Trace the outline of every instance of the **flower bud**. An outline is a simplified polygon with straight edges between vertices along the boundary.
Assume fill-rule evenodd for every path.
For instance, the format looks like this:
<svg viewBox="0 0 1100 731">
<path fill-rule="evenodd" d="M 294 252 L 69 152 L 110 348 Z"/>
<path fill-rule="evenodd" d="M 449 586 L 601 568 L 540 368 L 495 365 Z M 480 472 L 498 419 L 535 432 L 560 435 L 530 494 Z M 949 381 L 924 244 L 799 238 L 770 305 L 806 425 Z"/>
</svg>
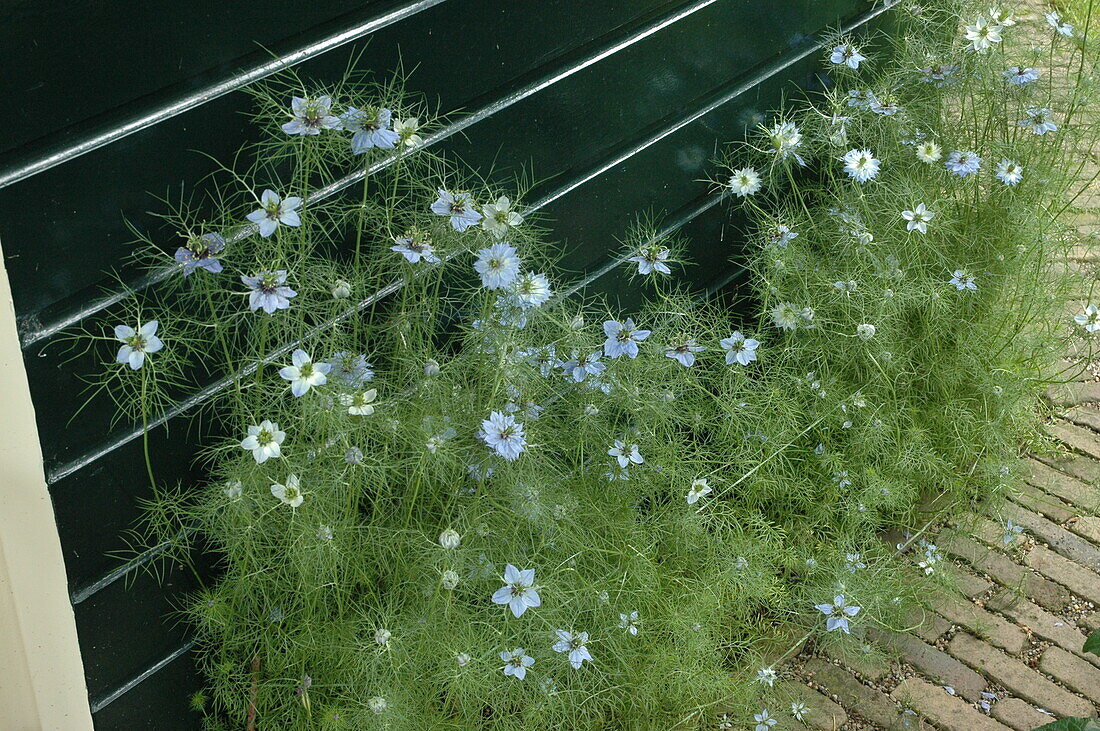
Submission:
<svg viewBox="0 0 1100 731">
<path fill-rule="evenodd" d="M 459 547 L 461 540 L 460 534 L 455 530 L 448 528 L 441 533 L 438 540 L 439 544 L 444 548 L 450 550 L 456 549 Z"/>
<path fill-rule="evenodd" d="M 345 299 L 351 297 L 351 286 L 347 281 L 340 279 L 335 282 L 331 291 L 332 296 L 336 299 Z"/>
<path fill-rule="evenodd" d="M 437 360 L 430 358 L 424 363 L 423 369 L 425 377 L 434 377 L 439 375 L 440 371 L 440 365 Z"/>
</svg>

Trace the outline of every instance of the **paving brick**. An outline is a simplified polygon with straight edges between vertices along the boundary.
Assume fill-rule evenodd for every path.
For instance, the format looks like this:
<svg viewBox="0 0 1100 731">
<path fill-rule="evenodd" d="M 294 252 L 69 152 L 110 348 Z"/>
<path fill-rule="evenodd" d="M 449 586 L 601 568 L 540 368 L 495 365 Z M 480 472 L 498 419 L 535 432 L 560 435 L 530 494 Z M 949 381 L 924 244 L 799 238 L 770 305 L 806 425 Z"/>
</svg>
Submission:
<svg viewBox="0 0 1100 731">
<path fill-rule="evenodd" d="M 870 637 L 888 649 L 899 654 L 903 660 L 921 672 L 925 677 L 939 685 L 951 686 L 959 695 L 976 703 L 987 684 L 984 678 L 955 658 L 915 637 L 905 634 L 888 633 L 872 629 L 869 633 Z"/>
<path fill-rule="evenodd" d="M 902 720 L 901 711 L 891 698 L 879 690 L 866 686 L 847 670 L 819 658 L 811 658 L 803 665 L 803 672 L 816 683 L 838 699 L 844 707 L 858 714 L 863 718 L 888 731 L 911 731 L 915 727 L 928 730 L 927 724 L 921 723 L 907 726 Z"/>
<path fill-rule="evenodd" d="M 862 652 L 847 645 L 824 644 L 820 648 L 822 653 L 831 659 L 837 661 L 864 678 L 872 682 L 882 679 L 890 670 L 890 662 L 880 654 Z"/>
<path fill-rule="evenodd" d="M 1092 704 L 1050 681 L 1038 672 L 966 633 L 959 633 L 951 641 L 949 647 L 950 653 L 996 682 L 1009 689 L 1013 694 L 1061 716 L 1087 716 L 1093 713 Z"/>
<path fill-rule="evenodd" d="M 906 623 L 911 627 L 910 632 L 928 642 L 934 642 L 951 628 L 951 623 L 934 613 L 917 606 L 906 615 Z"/>
<path fill-rule="evenodd" d="M 1093 406 L 1078 406 L 1066 409 L 1060 416 L 1068 421 L 1077 425 L 1091 430 L 1095 432 L 1100 432 L 1100 410 Z M 1089 373 L 1086 369 L 1085 374 Z"/>
<path fill-rule="evenodd" d="M 1058 524 L 1078 515 L 1078 511 L 1057 497 L 1027 483 L 1021 483 L 1013 488 L 1008 494 L 1009 498 L 1022 506 L 1047 517 Z"/>
<path fill-rule="evenodd" d="M 1065 407 L 1075 406 L 1083 403 L 1100 402 L 1100 383 L 1093 382 L 1087 383 L 1070 382 L 1061 384 L 1053 384 L 1047 389 L 1045 396 L 1052 404 Z"/>
<path fill-rule="evenodd" d="M 1030 532 L 1048 543 L 1052 549 L 1072 560 L 1095 571 L 1100 571 L 1100 548 L 1044 518 L 1028 510 L 1012 505 L 1006 505 L 1004 511 L 1005 515 L 1024 527 Z"/>
<path fill-rule="evenodd" d="M 936 596 L 932 603 L 932 608 L 949 620 L 986 639 L 994 645 L 1014 654 L 1021 653 L 1026 643 L 1026 636 L 1023 631 L 1003 618 L 993 614 L 956 595 Z"/>
<path fill-rule="evenodd" d="M 940 687 L 932 685 L 919 678 L 910 677 L 897 686 L 891 695 L 899 702 L 909 705 L 930 719 L 936 724 L 952 731 L 1004 731 L 1007 727 L 1001 723 L 983 714 L 965 702 L 950 694 Z"/>
<path fill-rule="evenodd" d="M 994 703 L 991 712 L 994 717 L 1017 731 L 1029 731 L 1051 722 L 1056 719 L 1039 711 L 1029 703 L 1017 698 L 1007 698 Z"/>
<path fill-rule="evenodd" d="M 951 583 L 957 590 L 965 596 L 972 599 L 983 596 L 994 586 L 991 582 L 968 571 L 953 565 L 941 563 L 937 568 Z"/>
<path fill-rule="evenodd" d="M 794 729 L 809 727 L 825 731 L 833 731 L 842 727 L 847 723 L 848 715 L 842 707 L 826 696 L 801 682 L 786 681 L 778 686 L 781 694 L 804 703 L 807 709 L 804 715 L 804 726 L 793 719 L 788 723 L 781 722 L 777 729 L 788 727 Z M 789 714 L 783 713 L 775 714 L 781 718 Z"/>
<path fill-rule="evenodd" d="M 1060 585 L 1020 565 L 1001 552 L 978 544 L 954 532 L 941 534 L 939 545 L 942 549 L 966 560 L 976 569 L 993 577 L 997 582 L 1006 587 L 1019 589 L 1045 607 L 1056 610 L 1061 609 L 1069 600 L 1069 592 Z"/>
<path fill-rule="evenodd" d="M 1057 646 L 1051 646 L 1044 651 L 1039 663 L 1039 669 L 1043 672 L 1056 678 L 1067 687 L 1080 693 L 1091 699 L 1096 703 L 1100 703 L 1100 670 L 1071 653 Z"/>
<path fill-rule="evenodd" d="M 1044 546 L 1036 544 L 1023 558 L 1027 564 L 1047 577 L 1068 588 L 1069 590 L 1087 600 L 1100 604 L 1100 576 L 1095 572 L 1079 565 Z"/>
<path fill-rule="evenodd" d="M 1082 516 L 1066 523 L 1066 527 L 1073 532 L 1095 544 L 1100 544 L 1100 517 L 1090 516 Z"/>
<path fill-rule="evenodd" d="M 1090 486 L 1094 486 L 1100 483 L 1100 462 L 1084 456 L 1071 453 L 1066 453 L 1055 456 L 1047 455 L 1035 455 L 1035 460 L 1067 474 L 1081 481 Z M 1094 507 L 1086 504 L 1081 507 L 1089 508 Z M 1070 502 L 1077 502 L 1067 497 Z"/>
<path fill-rule="evenodd" d="M 1063 420 L 1056 419 L 1044 427 L 1046 432 L 1074 450 L 1095 459 L 1100 459 L 1100 439 L 1096 433 Z M 1100 395 L 1100 383 L 1076 384 L 1076 385 L 1092 387 L 1092 391 Z"/>
<path fill-rule="evenodd" d="M 1100 610 L 1098 610 L 1081 618 L 1080 625 L 1092 631 L 1100 630 Z"/>
<path fill-rule="evenodd" d="M 1090 662 L 1100 666 L 1100 657 L 1082 651 L 1086 636 L 1072 621 L 1050 614 L 1027 599 L 1006 591 L 989 599 L 987 606 L 1007 616 L 1020 625 L 1029 629 L 1040 638 L 1053 642 L 1064 649 L 1083 657 Z"/>
<path fill-rule="evenodd" d="M 1093 511 L 1100 502 L 1100 490 L 1081 480 L 1078 475 L 1066 473 L 1036 459 L 1031 459 L 1024 464 L 1026 481 L 1052 495 L 1056 496 L 1085 511 Z M 1096 467 L 1096 477 L 1100 478 L 1100 462 L 1079 456 L 1074 459 L 1059 461 L 1064 466 L 1076 465 L 1077 473 L 1084 474 L 1086 466 L 1090 475 Z"/>
</svg>

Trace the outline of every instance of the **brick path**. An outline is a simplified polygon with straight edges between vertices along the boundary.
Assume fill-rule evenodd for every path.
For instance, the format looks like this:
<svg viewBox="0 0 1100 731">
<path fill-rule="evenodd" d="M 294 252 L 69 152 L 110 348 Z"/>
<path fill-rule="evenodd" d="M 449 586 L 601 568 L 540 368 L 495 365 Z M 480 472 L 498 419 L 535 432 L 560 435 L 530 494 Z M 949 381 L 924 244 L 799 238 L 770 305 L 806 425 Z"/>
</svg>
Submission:
<svg viewBox="0 0 1100 731">
<path fill-rule="evenodd" d="M 1026 480 L 993 515 L 954 515 L 933 539 L 943 553 L 958 590 L 931 597 L 917 628 L 904 636 L 869 632 L 869 653 L 833 658 L 807 647 L 787 665 L 786 694 L 807 704 L 806 726 L 827 731 L 883 729 L 948 729 L 952 731 L 1029 730 L 1066 716 L 1096 716 L 1100 708 L 1100 657 L 1081 651 L 1087 634 L 1100 628 L 1100 363 L 1095 363 L 1073 383 L 1052 387 L 1047 394 L 1057 413 L 1045 427 L 1062 451 L 1049 455 L 1028 455 L 1019 467 Z M 1100 278 L 1100 184 L 1094 182 L 1071 210 L 1078 225 L 1079 243 L 1066 265 Z M 1098 156 L 1081 153 L 1086 165 L 1081 178 L 1087 180 L 1097 172 Z M 1023 527 L 1020 535 L 1005 545 L 1005 520 Z M 1079 313 L 1084 299 L 1066 303 L 1069 315 Z M 1089 114 L 1100 121 L 1100 105 Z"/>
</svg>

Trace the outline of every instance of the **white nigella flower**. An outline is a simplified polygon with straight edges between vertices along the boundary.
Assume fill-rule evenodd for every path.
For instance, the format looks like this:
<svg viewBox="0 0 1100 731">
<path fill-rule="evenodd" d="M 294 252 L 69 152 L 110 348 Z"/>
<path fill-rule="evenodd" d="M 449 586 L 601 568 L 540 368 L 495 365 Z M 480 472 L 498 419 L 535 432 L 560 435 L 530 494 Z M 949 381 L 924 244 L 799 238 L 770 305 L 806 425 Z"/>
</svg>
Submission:
<svg viewBox="0 0 1100 731">
<path fill-rule="evenodd" d="M 1041 72 L 1035 68 L 1014 66 L 1003 72 L 1004 79 L 1010 84 L 1018 86 L 1023 86 L 1037 81 Z"/>
<path fill-rule="evenodd" d="M 1022 180 L 1023 168 L 1019 163 L 1006 159 L 1001 160 L 995 171 L 995 176 L 1006 186 L 1015 186 Z"/>
<path fill-rule="evenodd" d="M 453 529 L 449 528 L 440 533 L 438 540 L 439 545 L 445 549 L 450 550 L 457 549 L 461 543 L 461 537 L 459 533 Z"/>
<path fill-rule="evenodd" d="M 514 461 L 526 450 L 527 446 L 524 431 L 524 425 L 516 421 L 513 415 L 497 411 L 492 411 L 489 418 L 482 421 L 482 427 L 479 436 L 486 444 L 490 448 L 507 461 Z"/>
<path fill-rule="evenodd" d="M 1010 27 L 1016 25 L 1016 21 L 1011 11 L 1002 8 L 998 6 L 994 6 L 989 9 L 988 13 L 991 23 L 1004 27 Z"/>
<path fill-rule="evenodd" d="M 797 329 L 802 322 L 801 310 L 791 303 L 787 302 L 781 302 L 770 311 L 774 324 L 781 329 L 792 331 Z"/>
<path fill-rule="evenodd" d="M 719 716 L 717 728 L 721 731 L 731 731 L 734 729 L 734 725 L 733 721 L 728 713 L 724 713 Z"/>
<path fill-rule="evenodd" d="M 511 202 L 507 196 L 500 196 L 495 203 L 490 203 L 483 206 L 482 211 L 484 215 L 483 227 L 496 237 L 501 238 L 507 233 L 508 229 L 520 226 L 524 220 L 521 214 L 513 210 Z"/>
<path fill-rule="evenodd" d="M 694 339 L 689 339 L 681 343 L 670 346 L 665 349 L 665 353 L 666 357 L 673 359 L 685 367 L 690 367 L 694 365 L 696 359 L 695 353 L 705 350 L 704 346 L 699 346 Z"/>
<path fill-rule="evenodd" d="M 493 603 L 501 605 L 507 605 L 516 619 L 521 617 L 528 608 L 535 608 L 541 606 L 541 599 L 534 584 L 534 569 L 519 570 L 514 565 L 506 564 L 503 579 L 505 585 L 496 591 L 492 596 Z"/>
<path fill-rule="evenodd" d="M 727 338 L 720 340 L 720 345 L 725 351 L 725 361 L 727 365 L 739 364 L 745 366 L 757 360 L 757 350 L 760 344 L 756 339 L 747 338 L 739 331 L 735 331 Z"/>
<path fill-rule="evenodd" d="M 552 295 L 551 285 L 545 274 L 535 274 L 529 272 L 518 277 L 513 285 L 513 293 L 521 309 L 528 309 L 534 307 L 539 307 L 549 301 Z"/>
<path fill-rule="evenodd" d="M 933 164 L 939 161 L 942 157 L 942 150 L 939 145 L 932 141 L 926 141 L 916 145 L 915 150 L 916 155 L 919 160 L 927 164 Z"/>
<path fill-rule="evenodd" d="M 861 607 L 847 604 L 843 595 L 836 595 L 832 604 L 825 603 L 814 606 L 827 617 L 826 631 L 841 630 L 846 634 L 850 634 L 849 619 L 854 617 L 861 611 Z"/>
<path fill-rule="evenodd" d="M 301 197 L 289 197 L 284 200 L 272 190 L 268 189 L 262 193 L 260 200 L 261 208 L 247 215 L 248 220 L 258 225 L 260 236 L 266 238 L 274 234 L 280 224 L 292 227 L 300 226 L 301 222 L 297 209 L 301 206 L 302 201 Z"/>
<path fill-rule="evenodd" d="M 624 613 L 620 613 L 619 628 L 626 630 L 631 636 L 637 636 L 639 631 L 638 623 L 639 619 L 639 614 L 637 611 L 633 611 L 628 614 Z"/>
<path fill-rule="evenodd" d="M 628 318 L 625 323 L 613 320 L 605 321 L 603 327 L 606 337 L 603 348 L 605 355 L 611 358 L 617 358 L 625 355 L 632 359 L 637 357 L 639 350 L 638 344 L 650 336 L 651 331 L 636 328 L 633 318 Z"/>
<path fill-rule="evenodd" d="M 501 242 L 478 251 L 478 258 L 475 262 L 474 268 L 481 277 L 483 286 L 490 290 L 504 289 L 513 284 L 519 275 L 521 261 L 516 250 L 510 243 Z"/>
<path fill-rule="evenodd" d="M 431 264 L 439 263 L 441 259 L 435 254 L 430 236 L 419 229 L 413 229 L 401 237 L 394 237 L 395 244 L 390 250 L 399 253 L 410 263 L 418 263 L 422 261 Z"/>
<path fill-rule="evenodd" d="M 862 340 L 867 341 L 874 337 L 876 330 L 875 325 L 865 323 L 857 325 L 855 332 L 856 332 L 856 336 Z"/>
<path fill-rule="evenodd" d="M 936 214 L 926 208 L 925 203 L 919 203 L 914 209 L 903 211 L 901 215 L 908 223 L 906 224 L 908 232 L 915 230 L 923 234 L 927 233 L 927 225 Z"/>
<path fill-rule="evenodd" d="M 691 484 L 687 493 L 686 498 L 688 504 L 692 505 L 696 503 L 702 498 L 711 493 L 712 489 L 709 485 L 707 480 L 702 478 L 696 478 Z"/>
<path fill-rule="evenodd" d="M 306 136 L 320 134 L 322 129 L 334 129 L 339 128 L 341 124 L 339 118 L 331 114 L 332 98 L 326 95 L 311 99 L 296 97 L 292 98 L 290 121 L 282 125 L 282 130 L 288 134 Z"/>
<path fill-rule="evenodd" d="M 373 403 L 377 396 L 377 389 L 369 389 L 368 391 L 340 395 L 340 403 L 347 408 L 347 414 L 355 416 L 370 416 L 376 411 Z"/>
<path fill-rule="evenodd" d="M 957 269 L 953 271 L 953 276 L 949 283 L 955 286 L 957 290 L 961 291 L 966 290 L 977 290 L 978 288 L 974 277 L 969 275 L 962 269 Z"/>
<path fill-rule="evenodd" d="M 385 712 L 388 708 L 388 704 L 385 698 L 380 696 L 375 696 L 368 699 L 367 703 L 368 707 L 374 714 L 379 715 Z"/>
<path fill-rule="evenodd" d="M 647 275 L 657 273 L 669 275 L 671 271 L 665 262 L 672 255 L 668 248 L 656 246 L 642 248 L 637 255 L 630 257 L 627 261 L 638 264 L 638 274 Z"/>
<path fill-rule="evenodd" d="M 1042 135 L 1052 132 L 1057 131 L 1058 127 L 1051 119 L 1052 111 L 1048 108 L 1030 106 L 1025 110 L 1029 118 L 1018 121 L 1018 126 L 1027 128 L 1037 135 Z"/>
<path fill-rule="evenodd" d="M 732 191 L 739 197 L 745 197 L 756 193 L 762 188 L 762 181 L 760 176 L 755 169 L 750 167 L 734 170 L 729 180 L 729 185 Z"/>
<path fill-rule="evenodd" d="M 459 667 L 466 667 L 470 663 L 472 659 L 470 655 L 464 652 L 459 652 L 455 657 L 456 662 Z"/>
<path fill-rule="evenodd" d="M 930 575 L 934 573 L 935 569 L 935 565 L 942 561 L 943 557 L 936 545 L 925 540 L 921 540 L 921 547 L 923 551 L 923 558 L 918 561 L 918 565 L 926 575 Z"/>
<path fill-rule="evenodd" d="M 869 181 L 878 175 L 880 168 L 880 161 L 876 159 L 871 151 L 865 150 L 851 149 L 839 159 L 844 163 L 844 171 L 853 179 L 861 183 Z"/>
<path fill-rule="evenodd" d="M 374 632 L 374 640 L 379 646 L 387 647 L 393 634 L 388 629 L 380 628 Z"/>
<path fill-rule="evenodd" d="M 754 731 L 770 731 L 771 728 L 777 724 L 777 719 L 771 717 L 766 709 L 762 709 L 760 713 L 754 715 L 754 720 L 756 721 L 756 725 Z"/>
<path fill-rule="evenodd" d="M 1001 26 L 992 23 L 983 16 L 979 16 L 974 24 L 965 27 L 966 33 L 965 37 L 970 43 L 970 50 L 980 53 L 984 53 L 989 50 L 993 44 L 1001 42 Z"/>
<path fill-rule="evenodd" d="M 579 383 L 583 382 L 587 376 L 597 377 L 605 371 L 606 365 L 599 360 L 602 356 L 602 351 L 596 351 L 589 355 L 579 355 L 578 351 L 573 351 L 572 358 L 560 364 L 566 375 L 572 378 L 574 382 Z"/>
<path fill-rule="evenodd" d="M 243 483 L 239 480 L 233 480 L 227 484 L 225 491 L 224 491 L 227 498 L 232 501 L 235 501 L 240 499 L 243 493 Z"/>
<path fill-rule="evenodd" d="M 945 163 L 946 169 L 961 178 L 979 172 L 982 159 L 976 153 L 969 151 L 964 151 L 956 150 L 951 153 Z"/>
<path fill-rule="evenodd" d="M 311 387 L 325 385 L 327 381 L 327 375 L 332 368 L 332 364 L 324 361 L 314 363 L 309 355 L 302 349 L 296 349 L 292 354 L 292 365 L 286 366 L 280 369 L 279 374 L 283 379 L 291 382 L 291 392 L 296 397 L 300 397 L 309 391 Z"/>
<path fill-rule="evenodd" d="M 284 504 L 294 508 L 301 506 L 304 501 L 304 496 L 301 489 L 299 479 L 296 475 L 292 474 L 288 476 L 285 484 L 277 483 L 273 484 L 270 489 L 272 495 Z"/>
<path fill-rule="evenodd" d="M 860 64 L 868 59 L 858 51 L 853 45 L 845 43 L 837 46 L 833 48 L 830 57 L 830 62 L 835 65 L 839 66 L 843 65 L 854 70 L 858 69 Z"/>
<path fill-rule="evenodd" d="M 625 469 L 631 464 L 640 464 L 644 463 L 644 459 L 639 450 L 639 446 L 636 444 L 627 445 L 623 440 L 616 440 L 611 448 L 608 449 L 608 455 L 615 457 L 620 468 Z"/>
<path fill-rule="evenodd" d="M 535 661 L 531 656 L 527 655 L 524 648 L 517 648 L 511 651 L 504 651 L 500 652 L 499 656 L 505 663 L 503 670 L 504 675 L 513 677 L 518 680 L 522 680 L 526 677 L 527 668 L 531 667 Z"/>
<path fill-rule="evenodd" d="M 773 688 L 775 682 L 778 677 L 777 673 L 773 667 L 767 667 L 759 670 L 757 674 L 757 682 Z"/>
<path fill-rule="evenodd" d="M 1045 15 L 1045 20 L 1057 33 L 1067 37 L 1074 37 L 1074 25 L 1062 22 L 1060 14 L 1056 11 L 1051 11 Z"/>
<path fill-rule="evenodd" d="M 1094 305 L 1090 304 L 1084 308 L 1083 313 L 1075 316 L 1074 321 L 1086 331 L 1090 333 L 1100 330 L 1100 310 Z"/>
<path fill-rule="evenodd" d="M 460 580 L 458 573 L 452 570 L 445 570 L 441 576 L 441 585 L 445 590 L 452 591 L 456 588 Z"/>
<path fill-rule="evenodd" d="M 559 628 L 555 633 L 558 639 L 551 648 L 557 653 L 568 653 L 569 664 L 575 669 L 580 669 L 584 661 L 594 662 L 586 646 L 589 636 L 588 632 L 573 633 Z"/>
<path fill-rule="evenodd" d="M 791 713 L 794 718 L 799 721 L 804 721 L 805 715 L 809 710 L 805 703 L 801 701 L 796 701 L 791 703 Z"/>
<path fill-rule="evenodd" d="M 281 445 L 285 439 L 286 433 L 279 430 L 279 424 L 264 419 L 258 426 L 249 426 L 247 430 L 247 436 L 241 443 L 241 447 L 252 452 L 255 460 L 258 464 L 264 462 L 270 458 L 281 458 Z"/>
<path fill-rule="evenodd" d="M 424 144 L 423 138 L 418 134 L 420 127 L 419 119 L 414 117 L 403 119 L 398 119 L 393 121 L 393 130 L 398 136 L 400 143 L 406 147 L 413 148 L 418 147 Z"/>
<path fill-rule="evenodd" d="M 799 165 L 805 165 L 805 161 L 796 151 L 802 144 L 803 137 L 797 126 L 792 122 L 782 122 L 776 124 L 766 132 L 771 141 L 773 146 L 770 151 L 775 153 L 781 160 L 793 156 Z"/>
<path fill-rule="evenodd" d="M 128 364 L 132 370 L 139 370 L 144 364 L 146 355 L 163 349 L 163 343 L 156 335 L 159 325 L 159 321 L 153 320 L 142 325 L 137 329 L 124 325 L 118 325 L 114 327 L 114 335 L 117 340 L 123 343 L 116 356 L 116 362 L 122 364 Z"/>
</svg>

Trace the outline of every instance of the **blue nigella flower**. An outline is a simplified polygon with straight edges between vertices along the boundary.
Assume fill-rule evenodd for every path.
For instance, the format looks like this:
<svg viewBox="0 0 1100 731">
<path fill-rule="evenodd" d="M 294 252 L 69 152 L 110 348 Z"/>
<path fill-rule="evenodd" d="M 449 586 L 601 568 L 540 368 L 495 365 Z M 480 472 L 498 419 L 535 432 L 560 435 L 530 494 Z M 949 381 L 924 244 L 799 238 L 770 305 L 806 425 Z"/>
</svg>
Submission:
<svg viewBox="0 0 1100 731">
<path fill-rule="evenodd" d="M 363 154 L 370 148 L 389 149 L 394 149 L 399 139 L 398 133 L 389 128 L 392 115 L 390 109 L 369 107 L 361 110 L 350 106 L 347 111 L 341 117 L 344 129 L 354 132 L 351 142 L 351 149 L 354 154 Z"/>
<path fill-rule="evenodd" d="M 603 328 L 607 338 L 604 344 L 604 352 L 608 357 L 615 358 L 625 355 L 631 358 L 636 358 L 638 354 L 638 344 L 648 338 L 652 331 L 637 329 L 632 318 L 628 318 L 625 323 L 614 320 L 604 321 Z"/>
<path fill-rule="evenodd" d="M 253 276 L 241 275 L 241 281 L 252 290 L 249 296 L 249 304 L 251 312 L 262 309 L 269 314 L 281 309 L 288 309 L 290 305 L 289 299 L 294 297 L 298 294 L 286 284 L 287 270 L 261 272 Z"/>
<path fill-rule="evenodd" d="M 223 268 L 221 263 L 215 256 L 225 248 L 225 240 L 219 233 L 207 233 L 196 239 L 189 241 L 187 247 L 179 247 L 175 253 L 175 260 L 181 264 L 184 276 L 188 276 L 197 269 L 204 269 L 213 274 L 222 272 Z"/>
</svg>

